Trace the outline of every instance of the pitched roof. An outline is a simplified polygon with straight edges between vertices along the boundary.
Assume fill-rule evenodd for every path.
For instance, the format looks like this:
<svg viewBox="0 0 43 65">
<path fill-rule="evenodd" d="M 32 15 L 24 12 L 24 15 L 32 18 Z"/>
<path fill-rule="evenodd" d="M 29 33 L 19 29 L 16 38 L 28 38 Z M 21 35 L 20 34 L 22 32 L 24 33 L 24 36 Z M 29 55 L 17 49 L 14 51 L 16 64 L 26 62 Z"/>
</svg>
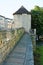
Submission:
<svg viewBox="0 0 43 65">
<path fill-rule="evenodd" d="M 14 14 L 13 12 L 13 15 L 18 14 L 31 14 L 25 7 L 21 6 Z"/>
<path fill-rule="evenodd" d="M 4 16 L 0 15 L 0 17 L 6 18 Z"/>
<path fill-rule="evenodd" d="M 8 20 L 12 20 L 14 19 L 6 18 L 4 19 Z"/>
</svg>

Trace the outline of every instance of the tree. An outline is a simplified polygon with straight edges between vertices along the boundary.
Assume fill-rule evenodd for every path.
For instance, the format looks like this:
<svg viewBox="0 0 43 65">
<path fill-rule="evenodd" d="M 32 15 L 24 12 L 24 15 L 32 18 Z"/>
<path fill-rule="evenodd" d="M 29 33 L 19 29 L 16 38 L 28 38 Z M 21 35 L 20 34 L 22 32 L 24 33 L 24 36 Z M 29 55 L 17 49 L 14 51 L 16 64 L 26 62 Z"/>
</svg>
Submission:
<svg viewBox="0 0 43 65">
<path fill-rule="evenodd" d="M 34 11 L 40 11 L 40 7 L 39 6 L 35 6 L 34 9 Z"/>
<path fill-rule="evenodd" d="M 39 39 L 39 36 L 43 34 L 43 8 L 42 10 L 39 6 L 35 6 L 35 7 L 32 11 L 31 9 L 32 17 L 32 21 L 31 26 L 32 24 L 32 29 L 36 28 L 36 33 L 38 36 Z"/>
</svg>

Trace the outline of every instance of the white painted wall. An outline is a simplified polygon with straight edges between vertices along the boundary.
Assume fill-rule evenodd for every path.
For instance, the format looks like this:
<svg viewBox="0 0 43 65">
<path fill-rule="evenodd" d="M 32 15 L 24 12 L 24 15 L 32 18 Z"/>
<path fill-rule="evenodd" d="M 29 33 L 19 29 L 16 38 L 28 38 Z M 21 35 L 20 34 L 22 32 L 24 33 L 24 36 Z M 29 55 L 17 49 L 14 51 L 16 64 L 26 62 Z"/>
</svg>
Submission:
<svg viewBox="0 0 43 65">
<path fill-rule="evenodd" d="M 0 16 L 0 27 L 5 27 L 5 18 Z"/>
<path fill-rule="evenodd" d="M 10 18 L 6 19 L 5 17 L 5 28 L 7 29 L 11 29 L 13 20 L 8 19 Z"/>
<path fill-rule="evenodd" d="M 22 14 L 22 24 L 26 31 L 27 31 L 28 33 L 31 28 L 31 15 L 27 14 L 29 15 L 25 14 Z"/>
<path fill-rule="evenodd" d="M 26 14 L 18 15 L 19 14 L 15 15 L 14 16 L 15 28 L 25 27 L 23 28 L 25 28 L 25 32 L 26 30 L 28 33 L 31 28 L 31 14 Z"/>
<path fill-rule="evenodd" d="M 18 28 L 22 27 L 22 16 L 20 15 L 14 15 L 14 20 L 15 26 L 13 27 Z"/>
</svg>

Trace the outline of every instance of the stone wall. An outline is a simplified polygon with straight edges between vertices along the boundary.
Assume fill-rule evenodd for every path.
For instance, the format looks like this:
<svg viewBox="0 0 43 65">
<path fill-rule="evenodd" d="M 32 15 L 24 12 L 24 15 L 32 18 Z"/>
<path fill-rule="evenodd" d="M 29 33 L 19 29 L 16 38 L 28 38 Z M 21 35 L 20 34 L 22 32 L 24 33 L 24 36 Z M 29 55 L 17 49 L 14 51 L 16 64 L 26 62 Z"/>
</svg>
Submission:
<svg viewBox="0 0 43 65">
<path fill-rule="evenodd" d="M 36 30 L 34 29 L 35 30 L 30 30 L 30 33 L 29 33 L 31 37 L 33 46 L 33 49 L 35 52 L 36 48 Z"/>
<path fill-rule="evenodd" d="M 2 41 L 4 40 L 0 39 L 0 63 L 2 63 L 8 55 L 12 50 L 17 43 L 23 35 L 24 33 L 24 29 L 20 28 L 22 29 L 18 29 L 15 36 L 15 31 L 12 35 L 12 38 L 11 39 L 7 41 Z"/>
</svg>

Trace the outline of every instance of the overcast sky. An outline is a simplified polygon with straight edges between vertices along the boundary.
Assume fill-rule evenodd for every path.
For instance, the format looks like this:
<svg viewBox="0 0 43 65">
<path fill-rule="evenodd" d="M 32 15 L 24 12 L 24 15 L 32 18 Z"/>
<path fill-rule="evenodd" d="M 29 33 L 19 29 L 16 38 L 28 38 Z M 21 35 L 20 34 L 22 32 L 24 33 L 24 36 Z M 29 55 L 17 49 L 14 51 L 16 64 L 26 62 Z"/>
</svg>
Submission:
<svg viewBox="0 0 43 65">
<path fill-rule="evenodd" d="M 12 14 L 19 9 L 22 5 L 29 11 L 33 8 L 34 8 L 35 5 L 37 5 L 41 7 L 43 7 L 43 0 L 0 0 L 0 15 L 2 15 L 9 18 L 13 18 L 13 15 Z"/>
</svg>

